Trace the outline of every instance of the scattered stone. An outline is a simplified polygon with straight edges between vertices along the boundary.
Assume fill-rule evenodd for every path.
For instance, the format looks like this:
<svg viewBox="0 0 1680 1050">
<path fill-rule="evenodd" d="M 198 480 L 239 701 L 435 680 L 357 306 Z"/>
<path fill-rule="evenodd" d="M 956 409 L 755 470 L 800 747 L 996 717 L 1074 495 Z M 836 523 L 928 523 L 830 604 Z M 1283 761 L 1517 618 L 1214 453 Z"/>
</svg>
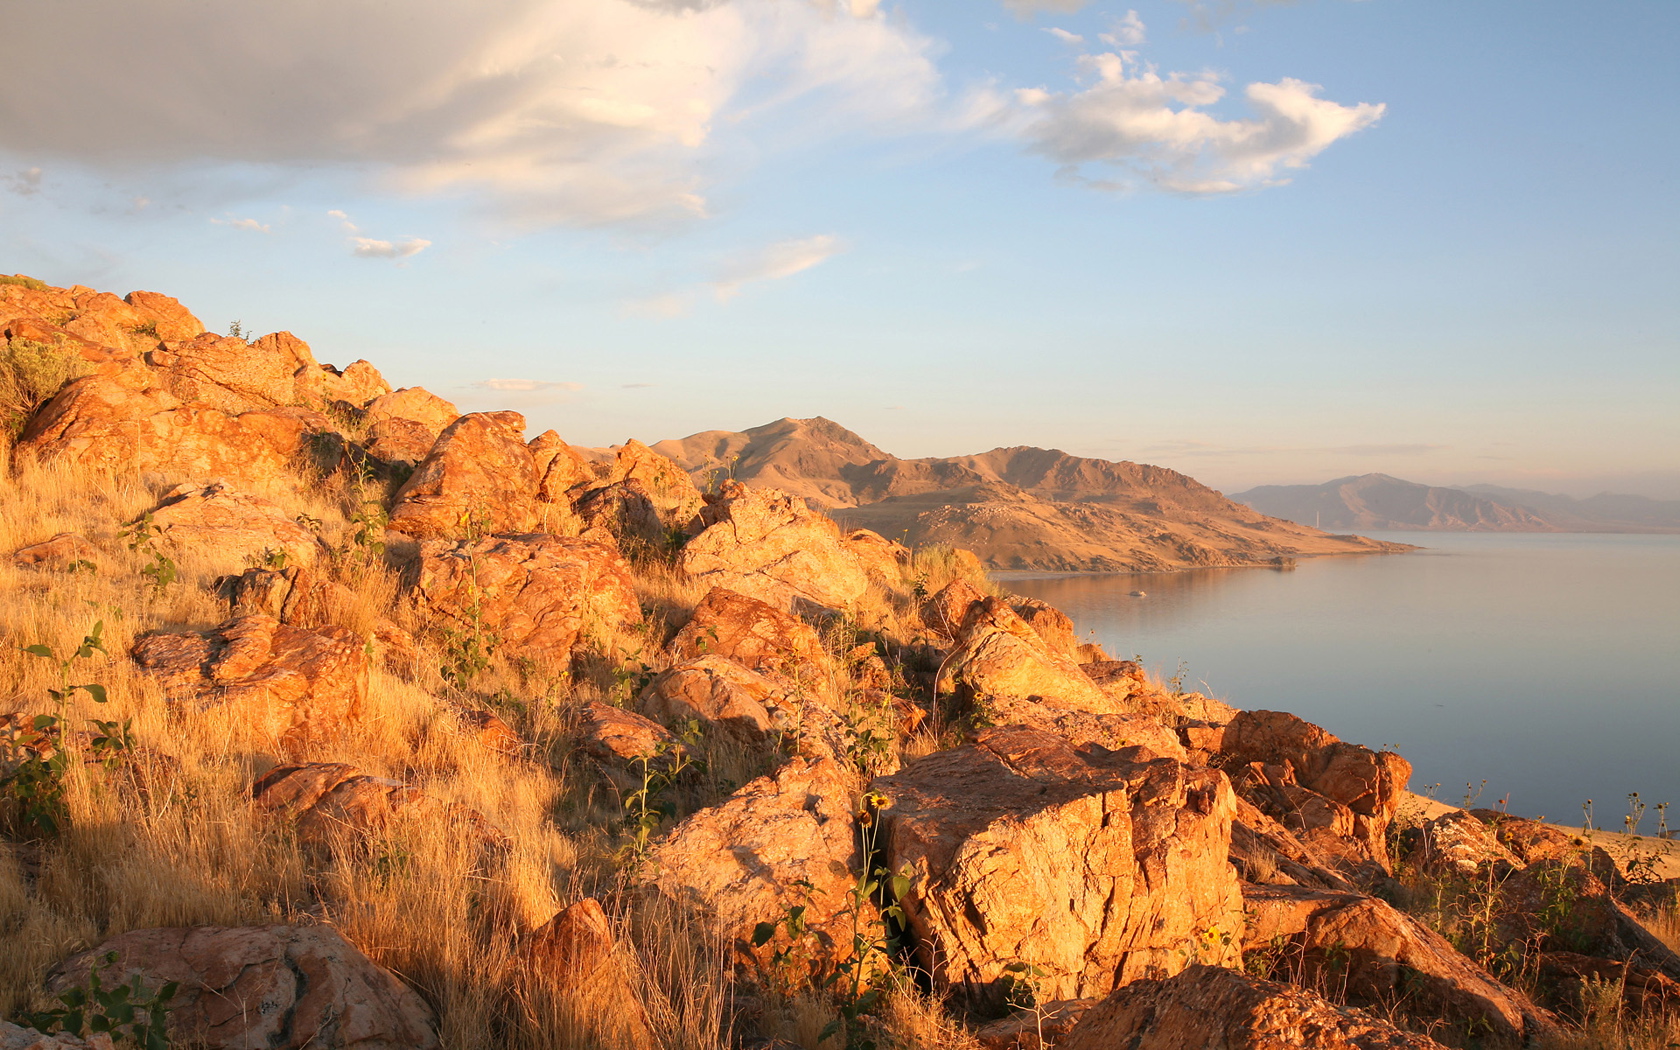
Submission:
<svg viewBox="0 0 1680 1050">
<path fill-rule="evenodd" d="M 1089 1010 L 1057 1046 L 1058 1050 L 1262 1050 L 1445 1050 L 1429 1037 L 1403 1031 L 1364 1011 L 1339 1007 L 1307 991 L 1220 967 L 1199 965 L 1166 980 L 1140 980 L 1118 990 Z"/>
<path fill-rule="evenodd" d="M 93 1033 L 84 1040 L 63 1032 L 44 1034 L 36 1030 L 0 1020 L 0 1050 L 115 1050 L 115 1044 L 108 1033 Z"/>
<path fill-rule="evenodd" d="M 498 753 L 512 755 L 522 753 L 527 747 L 526 742 L 501 718 L 492 712 L 483 710 L 467 710 L 459 714 L 459 720 L 464 732 L 484 748 Z"/>
<path fill-rule="evenodd" d="M 871 789 L 889 800 L 881 813 L 888 868 L 914 872 L 904 906 L 919 958 L 938 988 L 978 1006 L 997 1005 L 1008 965 L 1022 963 L 1041 968 L 1040 994 L 1055 999 L 1099 995 L 1140 976 L 1178 971 L 1190 957 L 1236 962 L 1243 910 L 1237 880 L 1227 858 L 1235 798 L 1223 774 L 1156 758 L 1139 748 L 1114 753 L 1091 744 L 1077 748 L 1051 734 L 1025 728 L 986 730 L 975 745 L 917 758 L 896 775 L 876 779 Z"/>
<path fill-rule="evenodd" d="M 330 926 L 275 926 L 234 928 L 214 926 L 131 930 L 61 962 L 48 977 L 49 992 L 85 984 L 89 969 L 114 950 L 118 963 L 101 975 L 109 987 L 139 974 L 151 989 L 173 980 L 179 986 L 168 1013 L 171 1043 L 217 1050 L 430 1050 L 439 1046 L 432 1011 L 421 998 L 389 972 L 371 961 Z"/>
<path fill-rule="evenodd" d="M 287 747 L 338 733 L 357 719 L 367 688 L 367 655 L 362 638 L 340 627 L 309 629 L 286 626 L 271 616 L 251 615 L 233 618 L 209 632 L 153 635 L 137 640 L 131 653 L 142 668 L 158 679 L 169 700 L 230 709 L 253 728 Z"/>
<path fill-rule="evenodd" d="M 288 818 L 296 824 L 301 839 L 310 845 L 331 847 L 337 837 L 349 832 L 359 836 L 383 832 L 399 822 L 423 822 L 443 825 L 470 837 L 481 852 L 503 851 L 510 845 L 506 837 L 474 809 L 455 803 L 447 803 L 399 781 L 360 774 L 354 767 L 341 763 L 312 763 L 276 767 L 253 784 L 252 799 L 259 810 Z"/>
<path fill-rule="evenodd" d="M 61 533 L 48 540 L 18 548 L 13 554 L 13 563 L 19 567 L 64 570 L 93 565 L 97 551 L 89 541 L 73 533 Z"/>
</svg>

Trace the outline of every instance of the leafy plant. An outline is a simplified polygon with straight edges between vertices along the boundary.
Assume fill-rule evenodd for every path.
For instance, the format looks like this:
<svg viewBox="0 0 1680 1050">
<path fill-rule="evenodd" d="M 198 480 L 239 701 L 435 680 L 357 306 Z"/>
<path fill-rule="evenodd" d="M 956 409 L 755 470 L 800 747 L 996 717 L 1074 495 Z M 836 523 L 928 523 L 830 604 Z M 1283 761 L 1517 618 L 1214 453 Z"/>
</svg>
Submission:
<svg viewBox="0 0 1680 1050">
<path fill-rule="evenodd" d="M 144 1050 L 168 1050 L 167 1015 L 170 1003 L 178 990 L 178 982 L 169 981 L 154 992 L 150 991 L 140 973 L 134 973 L 128 982 L 106 988 L 100 970 L 114 966 L 119 955 L 113 950 L 91 967 L 86 985 L 69 988 L 58 996 L 58 1004 L 43 1011 L 23 1014 L 22 1021 L 40 1032 L 60 1031 L 79 1037 L 102 1033 L 118 1038 L 127 1037 Z"/>
<path fill-rule="evenodd" d="M 61 343 L 50 344 L 28 339 L 15 339 L 0 349 L 0 428 L 12 439 L 18 436 L 37 407 L 55 394 L 68 382 L 87 374 L 92 367 L 76 353 Z"/>
<path fill-rule="evenodd" d="M 150 557 L 151 561 L 140 569 L 140 573 L 152 580 L 154 591 L 160 593 L 178 579 L 178 569 L 175 561 L 157 547 L 157 541 L 162 535 L 162 528 L 154 523 L 153 513 L 149 511 L 119 532 L 119 537 L 127 540 L 128 550 Z"/>
<path fill-rule="evenodd" d="M 246 339 L 247 335 L 241 320 L 234 320 L 230 322 L 228 330 L 228 336 L 233 338 Z"/>
<path fill-rule="evenodd" d="M 67 817 L 65 780 L 72 760 L 63 737 L 68 708 L 77 692 L 83 692 L 101 705 L 109 700 L 104 685 L 96 683 L 72 683 L 71 678 L 75 663 L 105 652 L 102 642 L 103 621 L 97 621 L 72 654 L 61 659 L 49 645 L 39 644 L 23 647 L 24 653 L 58 662 L 59 684 L 47 690 L 54 703 L 54 713 L 35 716 L 27 725 L 11 724 L 0 738 L 0 792 L 20 808 L 22 821 L 43 837 L 57 835 Z M 105 732 L 106 745 L 95 744 L 96 749 L 112 756 L 129 746 L 128 725 L 124 722 L 120 737 Z M 112 740 L 121 740 L 120 748 L 112 744 Z"/>
<path fill-rule="evenodd" d="M 701 732 L 698 721 L 690 721 L 682 736 L 682 742 L 661 740 L 650 753 L 637 756 L 630 761 L 638 773 L 640 786 L 622 798 L 630 838 L 619 851 L 620 862 L 632 870 L 638 869 L 646 860 L 653 838 L 666 820 L 675 815 L 676 807 L 665 797 L 666 793 L 687 770 L 700 764 L 690 755 L 690 748 L 700 746 Z"/>
</svg>

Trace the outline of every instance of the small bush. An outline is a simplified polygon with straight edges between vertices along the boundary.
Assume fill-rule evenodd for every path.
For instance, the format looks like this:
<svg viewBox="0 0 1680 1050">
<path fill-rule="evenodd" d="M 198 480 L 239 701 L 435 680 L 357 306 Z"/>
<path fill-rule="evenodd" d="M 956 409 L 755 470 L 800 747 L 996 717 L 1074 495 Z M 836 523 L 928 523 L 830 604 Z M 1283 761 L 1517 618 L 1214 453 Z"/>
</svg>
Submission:
<svg viewBox="0 0 1680 1050">
<path fill-rule="evenodd" d="M 18 285 L 33 290 L 44 290 L 47 286 L 43 281 L 22 275 L 0 275 L 0 285 Z"/>
<path fill-rule="evenodd" d="M 27 339 L 14 339 L 0 351 L 0 427 L 8 438 L 15 439 L 22 431 L 30 416 L 40 404 L 58 392 L 66 383 L 89 373 L 90 365 L 73 350 L 60 345 L 51 345 Z"/>
</svg>

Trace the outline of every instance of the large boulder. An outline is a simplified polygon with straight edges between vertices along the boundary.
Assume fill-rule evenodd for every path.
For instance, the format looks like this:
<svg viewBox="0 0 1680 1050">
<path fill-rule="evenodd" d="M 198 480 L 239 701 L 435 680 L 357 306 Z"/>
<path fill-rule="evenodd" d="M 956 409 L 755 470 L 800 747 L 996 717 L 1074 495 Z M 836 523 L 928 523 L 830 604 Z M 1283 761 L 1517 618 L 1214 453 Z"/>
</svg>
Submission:
<svg viewBox="0 0 1680 1050">
<path fill-rule="evenodd" d="M 1250 966 L 1267 965 L 1256 954 L 1278 963 L 1273 969 L 1290 974 L 1290 980 L 1310 985 L 1322 981 L 1343 990 L 1355 1002 L 1376 1005 L 1398 1003 L 1419 1019 L 1440 1019 L 1469 1035 L 1479 1034 L 1487 1046 L 1518 1047 L 1553 1026 L 1549 1017 L 1520 993 L 1501 984 L 1452 947 L 1443 937 L 1378 899 L 1360 894 L 1294 887 L 1244 885 L 1243 895 L 1249 919 L 1243 942 Z"/>
<path fill-rule="evenodd" d="M 1189 960 L 1236 961 L 1242 920 L 1241 896 L 1227 856 L 1236 798 L 1222 773 L 1157 758 L 1140 748 L 1115 752 L 1093 745 L 1076 747 L 1050 733 L 1018 727 L 985 731 L 976 744 L 915 759 L 896 775 L 876 779 L 871 789 L 887 800 L 881 813 L 887 867 L 912 872 L 910 892 L 902 901 L 919 959 L 938 986 L 976 1004 L 994 1005 L 1003 995 L 1008 966 L 1021 963 L 1043 971 L 1041 996 L 1058 999 L 1100 995 L 1138 977 L 1177 972 Z"/>
<path fill-rule="evenodd" d="M 817 632 L 803 621 L 760 600 L 720 587 L 713 587 L 698 604 L 689 622 L 679 631 L 669 646 L 674 658 L 686 660 L 712 654 L 731 659 L 752 670 L 806 682 L 812 689 L 824 684 L 832 663 Z"/>
<path fill-rule="evenodd" d="M 363 402 L 366 420 L 370 423 L 392 419 L 408 420 L 422 425 L 435 436 L 460 418 L 461 414 L 453 404 L 420 387 L 409 387 L 391 391 L 387 390 L 369 401 Z"/>
<path fill-rule="evenodd" d="M 870 583 L 858 556 L 842 543 L 839 528 L 832 520 L 808 509 L 802 499 L 774 490 L 751 490 L 737 484 L 728 486 L 723 498 L 706 508 L 703 518 L 708 526 L 688 542 L 682 553 L 681 568 L 702 585 L 722 586 L 786 610 L 798 599 L 826 608 L 847 608 L 864 595 Z"/>
<path fill-rule="evenodd" d="M 708 655 L 681 662 L 656 676 L 637 699 L 640 712 L 668 726 L 682 726 L 693 720 L 702 726 L 708 748 L 723 741 L 751 750 L 766 748 L 785 734 L 805 749 L 817 748 L 817 753 L 832 753 L 837 745 L 837 720 L 819 694 L 782 677 L 761 674 L 721 656 Z"/>
<path fill-rule="evenodd" d="M 544 504 L 569 503 L 576 492 L 597 482 L 597 473 L 591 464 L 574 448 L 568 444 L 553 430 L 548 430 L 531 440 L 529 444 L 540 480 L 538 495 L 539 502 Z"/>
<path fill-rule="evenodd" d="M 183 402 L 161 386 L 148 370 L 127 370 L 111 376 L 95 374 L 71 382 L 36 412 L 20 437 L 14 453 L 16 463 L 57 464 L 85 470 L 142 472 L 175 480 L 221 478 L 242 486 L 267 484 L 290 477 L 289 461 L 304 450 L 307 436 L 331 429 L 325 418 L 313 410 L 291 407 L 246 411 L 235 415 L 204 404 Z"/>
<path fill-rule="evenodd" d="M 660 521 L 669 527 L 685 527 L 699 512 L 703 504 L 702 496 L 688 474 L 672 460 L 654 451 L 641 442 L 632 438 L 617 449 L 610 469 L 599 485 L 604 487 L 633 482 L 638 491 L 645 493 Z"/>
<path fill-rule="evenodd" d="M 1132 709 L 1115 701 L 1097 687 L 1071 656 L 1057 652 L 1001 598 L 989 597 L 972 604 L 966 612 L 959 645 L 944 661 L 940 690 L 953 689 L 960 685 L 970 692 L 983 709 L 990 700 L 1031 701 L 1048 707 L 1099 714 L 1126 714 Z"/>
<path fill-rule="evenodd" d="M 439 1046 L 432 1011 L 420 997 L 328 926 L 277 926 L 232 928 L 214 926 L 131 930 L 61 962 L 49 977 L 48 990 L 58 991 L 85 984 L 89 970 L 111 952 L 117 953 L 116 965 L 101 975 L 109 988 L 138 974 L 152 990 L 172 981 L 179 984 L 167 1015 L 171 1043 L 220 1050 L 426 1050 Z"/>
<path fill-rule="evenodd" d="M 1256 806 L 1295 831 L 1315 836 L 1330 854 L 1346 843 L 1349 860 L 1367 859 L 1386 872 L 1391 864 L 1385 835 L 1396 814 L 1411 773 L 1411 765 L 1398 754 L 1346 743 L 1323 729 L 1285 712 L 1245 711 L 1236 713 L 1224 727 L 1218 747 L 1221 761 L 1238 786 Z"/>
<path fill-rule="evenodd" d="M 573 1032 L 582 1037 L 579 1043 L 612 1047 L 616 1050 L 652 1050 L 655 1044 L 641 999 L 631 991 L 636 981 L 635 963 L 617 943 L 605 911 L 598 900 L 587 896 L 562 909 L 520 943 L 521 977 L 534 978 L 523 992 L 527 1002 L 539 1002 L 558 991 L 552 1006 L 563 1045 L 571 1045 Z"/>
<path fill-rule="evenodd" d="M 170 700 L 222 708 L 284 746 L 336 734 L 358 718 L 367 690 L 368 664 L 364 639 L 341 627 L 308 629 L 286 626 L 271 616 L 249 615 L 233 618 L 209 632 L 153 635 L 137 640 L 131 653 L 142 668 L 157 678 Z"/>
<path fill-rule="evenodd" d="M 418 538 L 450 537 L 529 532 L 539 520 L 536 499 L 539 480 L 534 459 L 522 436 L 526 424 L 523 416 L 513 411 L 466 414 L 449 425 L 397 495 L 390 517 L 390 528 Z"/>
<path fill-rule="evenodd" d="M 851 805 L 857 788 L 834 760 L 794 758 L 774 774 L 752 781 L 720 804 L 686 817 L 652 853 L 656 885 L 669 897 L 713 915 L 743 961 L 768 962 L 771 952 L 788 947 L 810 954 L 809 963 L 819 968 L 852 955 L 850 893 L 862 862 Z M 784 926 L 762 947 L 752 944 L 759 923 L 781 923 L 798 906 L 815 944 L 794 944 Z"/>
<path fill-rule="evenodd" d="M 477 540 L 423 542 L 413 594 L 417 603 L 457 630 L 475 631 L 492 637 L 499 649 L 559 663 L 567 662 L 586 629 L 612 631 L 640 622 L 642 617 L 628 566 L 615 550 L 590 540 L 532 534 L 495 536 Z"/>
<path fill-rule="evenodd" d="M 1423 1035 L 1402 1031 L 1392 1024 L 1364 1011 L 1339 1007 L 1307 991 L 1215 966 L 1196 966 L 1166 980 L 1141 980 L 1118 990 L 1087 1011 L 1069 1033 L 1055 1044 L 1059 1050 L 1356 1050 L 1444 1050 L 1439 1043 Z"/>
<path fill-rule="evenodd" d="M 300 566 L 289 566 L 281 569 L 251 568 L 237 576 L 228 575 L 219 581 L 219 592 L 228 600 L 233 615 L 266 614 L 292 626 L 315 627 L 341 622 L 359 599 L 355 592 L 314 569 Z"/>
<path fill-rule="evenodd" d="M 290 406 L 321 406 L 324 373 L 307 344 L 287 332 L 278 332 L 249 343 L 239 338 L 203 333 L 183 342 L 164 342 L 163 348 L 146 354 L 146 360 L 172 394 L 187 402 L 198 402 L 233 414 L 251 409 Z"/>
<path fill-rule="evenodd" d="M 232 490 L 219 482 L 204 486 L 185 484 L 170 491 L 151 515 L 159 546 L 177 558 L 189 557 L 222 573 L 237 572 L 254 563 L 274 562 L 302 566 L 312 566 L 322 546 L 315 535 L 292 519 L 279 505 L 263 497 Z"/>
</svg>

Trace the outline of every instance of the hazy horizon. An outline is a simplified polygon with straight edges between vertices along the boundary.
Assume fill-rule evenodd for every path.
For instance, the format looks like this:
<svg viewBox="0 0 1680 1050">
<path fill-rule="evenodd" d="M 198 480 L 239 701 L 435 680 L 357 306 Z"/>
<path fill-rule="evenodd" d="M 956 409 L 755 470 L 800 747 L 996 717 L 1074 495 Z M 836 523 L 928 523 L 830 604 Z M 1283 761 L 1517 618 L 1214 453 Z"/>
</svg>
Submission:
<svg viewBox="0 0 1680 1050">
<path fill-rule="evenodd" d="M 370 0 L 349 0 L 326 25 L 306 7 L 72 1 L 11 11 L 12 54 L 0 77 L 0 230 L 11 249 L 0 270 L 121 292 L 140 287 L 177 296 L 215 329 L 293 330 L 327 362 L 369 358 L 399 385 L 423 385 L 469 409 L 513 407 L 580 446 L 750 428 L 781 416 L 832 418 L 905 459 L 1024 444 L 1172 467 L 1225 492 L 1373 472 L 1449 487 L 1481 482 L 1581 496 L 1604 491 L 1680 499 L 1680 225 L 1669 175 L 1677 167 L 1680 7 L 1651 0 L 1614 5 L 1317 2 L 836 0 L 502 0 L 490 6 L 438 0 L 400 22 Z"/>
</svg>

